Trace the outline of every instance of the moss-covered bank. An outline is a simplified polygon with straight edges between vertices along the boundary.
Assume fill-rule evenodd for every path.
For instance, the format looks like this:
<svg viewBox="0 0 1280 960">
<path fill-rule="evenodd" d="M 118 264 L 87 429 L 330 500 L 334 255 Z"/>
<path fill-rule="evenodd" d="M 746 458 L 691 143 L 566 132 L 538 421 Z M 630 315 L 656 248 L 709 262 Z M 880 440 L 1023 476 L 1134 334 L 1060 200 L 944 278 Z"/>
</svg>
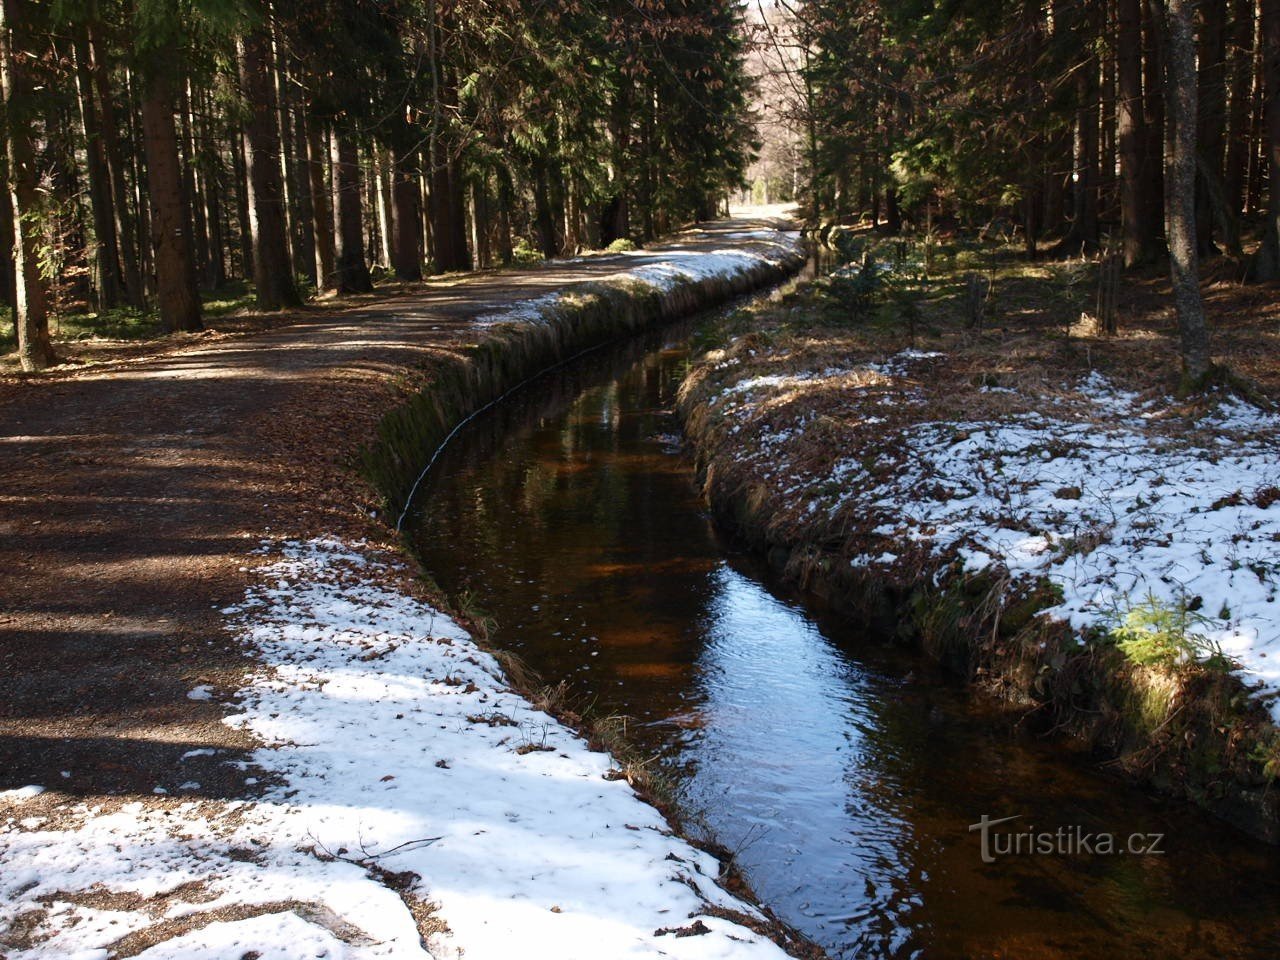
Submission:
<svg viewBox="0 0 1280 960">
<path fill-rule="evenodd" d="M 869 502 L 847 501 L 856 475 L 869 491 L 893 482 L 885 450 L 922 427 L 975 414 L 943 367 L 955 360 L 939 358 L 929 375 L 908 375 L 910 395 L 874 391 L 887 355 L 905 346 L 902 336 L 871 325 L 824 324 L 821 302 L 804 290 L 787 301 L 727 325 L 684 383 L 679 408 L 706 494 L 720 525 L 766 557 L 780 573 L 887 638 L 914 645 L 935 661 L 1022 713 L 1039 730 L 1086 747 L 1099 762 L 1166 795 L 1189 799 L 1259 838 L 1280 843 L 1280 737 L 1267 712 L 1234 674 L 1194 661 L 1171 667 L 1136 663 L 1102 632 L 1080 634 L 1065 622 L 1037 615 L 1062 601 L 1057 587 L 1045 579 L 1013 575 L 997 565 L 975 573 L 958 555 L 932 549 L 926 529 L 917 541 L 887 539 Z M 981 402 L 1011 402 L 1005 394 L 983 395 Z M 827 509 L 824 494 L 845 503 L 840 509 Z M 928 347 L 949 347 L 941 335 Z M 860 560 L 885 556 L 883 563 Z"/>
</svg>

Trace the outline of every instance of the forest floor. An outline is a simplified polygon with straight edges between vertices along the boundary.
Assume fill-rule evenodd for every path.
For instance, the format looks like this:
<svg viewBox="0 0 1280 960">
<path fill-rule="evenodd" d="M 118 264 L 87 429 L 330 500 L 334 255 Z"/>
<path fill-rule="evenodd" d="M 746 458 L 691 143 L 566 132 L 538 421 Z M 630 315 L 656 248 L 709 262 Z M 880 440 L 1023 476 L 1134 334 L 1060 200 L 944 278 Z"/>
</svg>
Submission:
<svg viewBox="0 0 1280 960">
<path fill-rule="evenodd" d="M 1073 259 L 1026 264 L 1008 247 L 948 244 L 929 251 L 863 234 L 841 240 L 855 261 L 774 305 L 730 317 L 685 385 L 681 404 L 713 503 L 751 538 L 785 556 L 791 575 L 872 607 L 892 595 L 927 650 L 1017 701 L 1047 704 L 1065 730 L 1079 722 L 1113 747 L 1141 742 L 1132 766 L 1150 771 L 1195 744 L 1218 751 L 1204 770 L 1180 769 L 1173 780 L 1190 795 L 1215 794 L 1229 766 L 1251 790 L 1280 774 L 1280 738 L 1266 716 L 1280 721 L 1280 629 L 1276 615 L 1280 529 L 1280 299 L 1274 286 L 1241 286 L 1229 263 L 1212 264 L 1203 292 L 1223 385 L 1199 396 L 1180 397 L 1177 329 L 1165 279 L 1155 272 L 1121 277 L 1115 288 L 1118 332 L 1101 336 L 1096 319 L 1100 281 L 1097 265 Z M 1123 696 L 1141 702 L 1140 717 L 1115 706 L 1116 689 L 1091 700 L 1090 673 L 1099 690 L 1125 673 Z M 1204 678 L 1221 672 L 1253 690 L 1252 701 Z M 1093 708 L 1094 719 L 1066 718 L 1076 701 Z M 1196 689 L 1222 695 L 1225 706 L 1193 697 Z"/>
<path fill-rule="evenodd" d="M 167 943 L 184 955 L 225 956 L 241 939 L 182 941 L 193 929 L 249 931 L 308 893 L 295 868 L 281 869 L 246 902 L 201 886 L 214 863 L 252 862 L 263 829 L 280 826 L 279 842 L 302 845 L 280 822 L 258 822 L 251 837 L 224 831 L 220 853 L 173 850 L 175 823 L 189 842 L 208 832 L 209 804 L 226 811 L 274 789 L 323 803 L 324 789 L 290 783 L 299 766 L 287 753 L 263 764 L 262 741 L 295 737 L 273 722 L 307 695 L 399 647 L 425 640 L 433 649 L 406 663 L 416 673 L 485 700 L 505 692 L 464 636 L 444 618 L 420 632 L 372 629 L 358 614 L 391 601 L 368 601 L 370 591 L 395 594 L 399 618 L 433 618 L 412 575 L 371 557 L 399 548 L 378 516 L 378 497 L 352 469 L 353 455 L 424 364 L 474 348 L 494 321 L 520 319 L 526 303 L 579 281 L 626 273 L 656 276 L 702 257 L 717 264 L 751 259 L 778 220 L 758 217 L 717 222 L 630 254 L 594 256 L 532 268 L 440 279 L 328 308 L 269 318 L 231 318 L 219 330 L 120 347 L 39 376 L 0 378 L 0 472 L 5 478 L 0 515 L 0 859 L 6 859 L 0 955 L 31 956 L 166 955 Z M 278 921 L 270 942 L 345 946 L 355 955 L 399 955 L 403 929 L 372 943 L 322 899 L 292 911 L 307 935 Z M 347 823 L 355 833 L 307 863 L 331 862 L 403 893 L 409 886 L 365 842 L 369 824 Z M 651 941 L 640 953 L 679 943 L 681 956 L 739 955 L 734 940 L 775 948 L 743 927 L 705 915 L 716 935 Z M 324 650 L 296 651 L 312 668 L 279 658 L 289 625 L 320 624 L 348 650 L 326 664 Z M 462 866 L 471 905 L 444 915 L 475 935 L 507 909 Z M 311 581 L 293 575 L 310 557 L 338 591 L 319 612 L 286 601 Z M 551 741 L 577 776 L 596 776 L 599 760 L 547 727 L 532 759 Z M 311 730 L 324 741 L 383 730 L 406 711 Z M 401 896 L 422 935 L 441 928 L 424 902 Z M 650 892 L 674 897 L 669 926 L 683 930 L 690 905 L 661 883 Z M 511 955 L 511 942 L 495 935 L 483 947 L 460 940 L 469 955 Z M 572 935 L 597 945 L 607 918 L 587 917 Z M 700 880 L 673 869 L 680 890 L 710 904 Z M 504 701 L 490 725 L 498 734 L 520 707 Z M 393 763 L 401 755 L 360 748 L 353 755 Z M 517 914 L 492 929 L 524 937 Z M 300 669 L 293 701 L 278 677 Z M 607 934 L 630 936 L 648 913 Z M 263 618 L 245 612 L 245 597 L 257 597 Z M 647 815 L 615 800 L 604 811 Z M 554 824 L 544 825 L 541 841 L 555 847 Z M 366 627 L 372 652 L 350 638 Z M 334 875 L 319 886 L 348 885 L 352 878 Z M 453 666 L 449 645 L 471 666 Z M 247 882 L 223 871 L 223 886 Z M 426 790 L 420 775 L 407 789 Z"/>
</svg>

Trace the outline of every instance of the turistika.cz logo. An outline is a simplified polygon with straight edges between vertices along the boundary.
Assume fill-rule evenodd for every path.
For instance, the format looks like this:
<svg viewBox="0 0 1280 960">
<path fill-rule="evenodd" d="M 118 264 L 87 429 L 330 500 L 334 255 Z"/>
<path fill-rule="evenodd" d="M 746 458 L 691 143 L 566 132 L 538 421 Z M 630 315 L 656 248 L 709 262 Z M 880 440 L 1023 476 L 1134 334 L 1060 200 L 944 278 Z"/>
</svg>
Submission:
<svg viewBox="0 0 1280 960">
<path fill-rule="evenodd" d="M 1021 819 L 1021 814 L 994 819 L 983 813 L 978 823 L 970 824 L 967 830 L 980 833 L 980 850 L 982 863 L 994 863 L 999 858 L 1008 856 L 1143 855 L 1163 855 L 1164 833 L 1133 833 L 1126 836 L 1104 831 L 1087 831 L 1081 826 L 1063 826 L 1053 830 L 1038 829 L 1031 825 L 1019 829 L 997 830 L 999 826 Z"/>
</svg>

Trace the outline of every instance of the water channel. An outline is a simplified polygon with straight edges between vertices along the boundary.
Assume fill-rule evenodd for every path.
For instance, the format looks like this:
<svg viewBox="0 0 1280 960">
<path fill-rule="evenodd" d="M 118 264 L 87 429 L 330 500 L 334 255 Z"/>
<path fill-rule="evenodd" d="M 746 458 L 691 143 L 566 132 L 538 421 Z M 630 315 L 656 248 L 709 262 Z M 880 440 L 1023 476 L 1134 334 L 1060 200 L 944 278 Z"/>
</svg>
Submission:
<svg viewBox="0 0 1280 960">
<path fill-rule="evenodd" d="M 538 380 L 470 423 L 437 460 L 417 501 L 411 532 L 424 566 L 446 591 L 468 597 L 498 623 L 493 642 L 520 655 L 547 680 L 566 680 L 577 703 L 628 717 L 630 738 L 667 767 L 695 821 L 731 851 L 762 901 L 838 958 L 977 958 L 1280 957 L 1280 854 L 1181 804 L 1162 804 L 1025 730 L 1012 718 L 913 654 L 833 615 L 774 579 L 766 567 L 718 534 L 701 499 L 672 407 L 706 315 L 650 336 L 604 348 Z M 982 862 L 979 834 L 967 828 L 982 817 L 1019 817 L 1004 829 L 1162 836 L 1159 853 L 1009 855 Z"/>
</svg>

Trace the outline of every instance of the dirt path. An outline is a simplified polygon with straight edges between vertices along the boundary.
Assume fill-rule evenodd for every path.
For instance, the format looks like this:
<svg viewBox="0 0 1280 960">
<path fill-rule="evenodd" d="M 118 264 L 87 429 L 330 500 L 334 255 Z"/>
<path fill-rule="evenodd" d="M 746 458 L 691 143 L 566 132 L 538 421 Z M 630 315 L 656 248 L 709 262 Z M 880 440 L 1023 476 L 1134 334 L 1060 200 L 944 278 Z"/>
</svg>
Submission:
<svg viewBox="0 0 1280 960">
<path fill-rule="evenodd" d="M 254 550 L 265 535 L 299 536 L 326 532 L 381 537 L 386 530 L 370 517 L 374 495 L 349 469 L 349 458 L 391 402 L 398 384 L 435 352 L 464 350 L 484 335 L 475 317 L 579 281 L 650 261 L 633 255 L 600 257 L 424 285 L 414 292 L 311 318 L 263 334 L 186 347 L 149 359 L 98 366 L 82 372 L 0 384 L 0 790 L 36 783 L 84 796 L 178 790 L 180 780 L 199 780 L 203 797 L 243 796 L 243 772 L 226 763 L 227 751 L 251 746 L 220 722 L 227 709 L 216 699 L 191 699 L 190 690 L 204 684 L 234 689 L 249 663 L 222 626 L 219 609 L 242 598 Z M 647 251 L 656 260 L 672 252 L 746 244 L 741 232 L 765 225 L 760 220 L 726 220 Z M 187 750 L 223 747 L 220 757 L 177 762 Z"/>
</svg>

